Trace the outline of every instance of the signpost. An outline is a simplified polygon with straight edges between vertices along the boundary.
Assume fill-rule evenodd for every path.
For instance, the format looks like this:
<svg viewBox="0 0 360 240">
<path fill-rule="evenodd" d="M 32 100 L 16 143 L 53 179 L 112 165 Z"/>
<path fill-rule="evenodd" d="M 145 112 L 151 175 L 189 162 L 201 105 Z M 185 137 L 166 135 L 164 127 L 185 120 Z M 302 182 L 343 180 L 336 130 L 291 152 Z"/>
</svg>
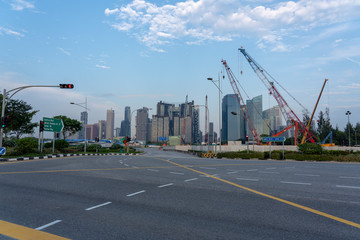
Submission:
<svg viewBox="0 0 360 240">
<path fill-rule="evenodd" d="M 0 147 L 0 156 L 7 154 L 6 153 L 6 148 L 4 147 Z"/>
<path fill-rule="evenodd" d="M 53 154 L 55 150 L 55 133 L 58 133 L 62 131 L 64 127 L 64 125 L 62 119 L 49 118 L 43 117 L 44 127 L 44 131 L 53 132 L 54 132 L 53 145 Z"/>
<path fill-rule="evenodd" d="M 282 142 L 283 144 L 283 160 L 284 158 L 284 143 L 286 139 L 285 137 L 263 137 L 262 141 L 263 140 L 265 142 L 270 142 L 269 147 L 270 145 L 270 160 L 271 158 L 271 142 Z"/>
<path fill-rule="evenodd" d="M 63 129 L 64 125 L 62 119 L 47 118 L 45 117 L 43 118 L 44 124 L 44 131 L 53 132 L 61 132 Z"/>
</svg>

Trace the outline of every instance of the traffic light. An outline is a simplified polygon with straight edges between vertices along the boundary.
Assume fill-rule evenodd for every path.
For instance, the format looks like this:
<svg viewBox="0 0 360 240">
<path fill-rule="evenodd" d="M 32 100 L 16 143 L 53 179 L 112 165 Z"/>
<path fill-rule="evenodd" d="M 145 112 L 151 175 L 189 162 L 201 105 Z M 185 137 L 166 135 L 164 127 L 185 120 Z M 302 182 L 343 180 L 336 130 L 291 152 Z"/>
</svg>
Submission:
<svg viewBox="0 0 360 240">
<path fill-rule="evenodd" d="M 246 141 L 248 141 L 248 135 L 246 135 Z"/>
<path fill-rule="evenodd" d="M 73 84 L 59 84 L 59 87 L 62 88 L 67 88 L 71 89 L 75 87 L 74 86 Z"/>
<path fill-rule="evenodd" d="M 40 121 L 39 128 L 40 132 L 44 131 L 44 121 Z"/>
<path fill-rule="evenodd" d="M 1 126 L 2 128 L 6 128 L 10 123 L 11 122 L 11 118 L 8 114 L 7 116 L 4 116 L 1 120 Z"/>
<path fill-rule="evenodd" d="M 95 137 L 95 142 L 99 142 L 99 137 Z"/>
</svg>

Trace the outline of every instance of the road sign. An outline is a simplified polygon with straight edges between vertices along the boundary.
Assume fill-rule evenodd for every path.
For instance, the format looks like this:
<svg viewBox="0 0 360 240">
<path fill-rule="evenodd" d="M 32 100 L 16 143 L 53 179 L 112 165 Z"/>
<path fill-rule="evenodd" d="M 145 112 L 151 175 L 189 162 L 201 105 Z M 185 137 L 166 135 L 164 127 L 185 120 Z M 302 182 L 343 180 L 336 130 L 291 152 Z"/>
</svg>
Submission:
<svg viewBox="0 0 360 240">
<path fill-rule="evenodd" d="M 2 147 L 0 149 L 0 155 L 5 155 L 6 151 L 6 148 Z"/>
<path fill-rule="evenodd" d="M 61 132 L 63 129 L 64 125 L 62 119 L 47 118 L 45 117 L 43 118 L 44 124 L 44 131 L 53 132 Z"/>
<path fill-rule="evenodd" d="M 158 137 L 158 140 L 161 141 L 166 141 L 167 139 L 167 137 Z"/>
<path fill-rule="evenodd" d="M 263 137 L 262 141 L 263 140 L 265 142 L 283 142 L 287 139 L 284 137 Z"/>
</svg>

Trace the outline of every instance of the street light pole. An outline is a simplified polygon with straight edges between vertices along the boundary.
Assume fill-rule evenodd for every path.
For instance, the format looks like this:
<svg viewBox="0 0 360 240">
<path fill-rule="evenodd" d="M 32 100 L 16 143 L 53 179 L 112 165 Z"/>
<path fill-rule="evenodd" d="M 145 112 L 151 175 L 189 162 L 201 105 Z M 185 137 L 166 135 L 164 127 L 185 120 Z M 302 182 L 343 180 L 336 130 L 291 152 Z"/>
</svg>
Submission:
<svg viewBox="0 0 360 240">
<path fill-rule="evenodd" d="M 5 115 L 5 110 L 7 103 L 14 95 L 20 91 L 28 88 L 37 87 L 51 87 L 68 88 L 72 88 L 75 86 L 71 84 L 60 84 L 58 85 L 33 85 L 23 86 L 12 89 L 8 91 L 7 92 L 5 88 L 3 91 L 2 108 L 1 115 L 1 119 L 3 119 Z M 0 147 L 2 147 L 3 141 L 3 135 L 4 131 L 2 127 L 1 126 L 0 133 Z M 11 93 L 12 91 L 13 93 L 7 98 L 7 94 Z M 67 87 L 64 87 L 64 85 L 67 85 Z"/>
<path fill-rule="evenodd" d="M 87 101 L 87 96 L 84 103 L 78 103 L 70 102 L 70 104 L 76 105 L 81 107 L 85 109 L 86 119 L 88 118 L 88 114 Z M 84 127 L 84 136 L 85 134 L 84 139 L 85 142 L 84 147 L 84 151 L 86 154 L 87 142 L 87 137 L 86 124 L 85 117 L 83 121 Z M 85 107 L 81 105 L 82 104 L 86 105 L 85 106 Z"/>
<path fill-rule="evenodd" d="M 352 112 L 348 111 L 345 113 L 348 117 L 348 126 L 349 140 L 349 148 L 350 146 L 350 140 L 351 142 L 350 135 L 350 123 L 349 118 L 351 114 L 351 113 Z"/>
<path fill-rule="evenodd" d="M 218 81 L 215 82 L 218 82 L 218 85 L 216 85 L 213 79 L 214 78 L 208 78 L 206 79 L 212 81 L 214 85 L 218 88 L 219 92 L 218 91 L 219 97 L 218 101 L 219 103 L 219 134 L 220 142 L 219 149 L 220 147 L 220 152 L 222 151 L 221 148 L 221 140 L 222 142 L 221 133 L 221 93 L 222 95 L 220 80 L 220 74 L 218 77 Z"/>
</svg>

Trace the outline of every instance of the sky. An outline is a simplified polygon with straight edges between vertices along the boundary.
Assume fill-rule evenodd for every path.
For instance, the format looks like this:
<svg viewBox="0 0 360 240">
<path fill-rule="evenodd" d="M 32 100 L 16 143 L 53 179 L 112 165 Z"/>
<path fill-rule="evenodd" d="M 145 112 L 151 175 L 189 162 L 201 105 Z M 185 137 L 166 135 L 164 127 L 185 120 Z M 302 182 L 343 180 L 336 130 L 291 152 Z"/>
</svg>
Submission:
<svg viewBox="0 0 360 240">
<path fill-rule="evenodd" d="M 24 100 L 38 111 L 33 121 L 62 114 L 80 121 L 80 113 L 84 109 L 69 102 L 86 103 L 89 109 L 89 124 L 106 119 L 106 109 L 115 110 L 115 127 L 119 127 L 124 117 L 125 106 L 130 106 L 132 111 L 144 107 L 152 108 L 150 114 L 156 114 L 156 104 L 160 101 L 177 104 L 185 102 L 186 96 L 197 105 L 205 105 L 205 97 L 208 96 L 209 117 L 218 132 L 218 88 L 206 78 L 220 79 L 222 95 L 233 94 L 229 79 L 218 77 L 225 73 L 221 60 L 225 59 L 244 90 L 241 94 L 245 100 L 263 94 L 263 110 L 277 104 L 238 49 L 242 46 L 291 96 L 279 87 L 281 94 L 300 119 L 304 108 L 312 112 L 325 78 L 329 78 L 315 115 L 329 107 L 331 123 L 343 130 L 348 120 L 345 111 L 351 111 L 350 121 L 353 125 L 360 120 L 360 0 L 314 0 L 286 1 L 264 0 L 189 0 L 185 1 L 167 0 L 128 0 L 78 1 L 60 0 L 45 1 L 35 0 L 0 0 L 0 91 L 31 85 L 43 85 L 56 86 L 61 83 L 74 83 L 74 89 L 61 89 L 52 87 L 30 88 L 19 92 L 12 98 Z M 200 129 L 204 130 L 205 107 L 200 107 Z"/>
</svg>

